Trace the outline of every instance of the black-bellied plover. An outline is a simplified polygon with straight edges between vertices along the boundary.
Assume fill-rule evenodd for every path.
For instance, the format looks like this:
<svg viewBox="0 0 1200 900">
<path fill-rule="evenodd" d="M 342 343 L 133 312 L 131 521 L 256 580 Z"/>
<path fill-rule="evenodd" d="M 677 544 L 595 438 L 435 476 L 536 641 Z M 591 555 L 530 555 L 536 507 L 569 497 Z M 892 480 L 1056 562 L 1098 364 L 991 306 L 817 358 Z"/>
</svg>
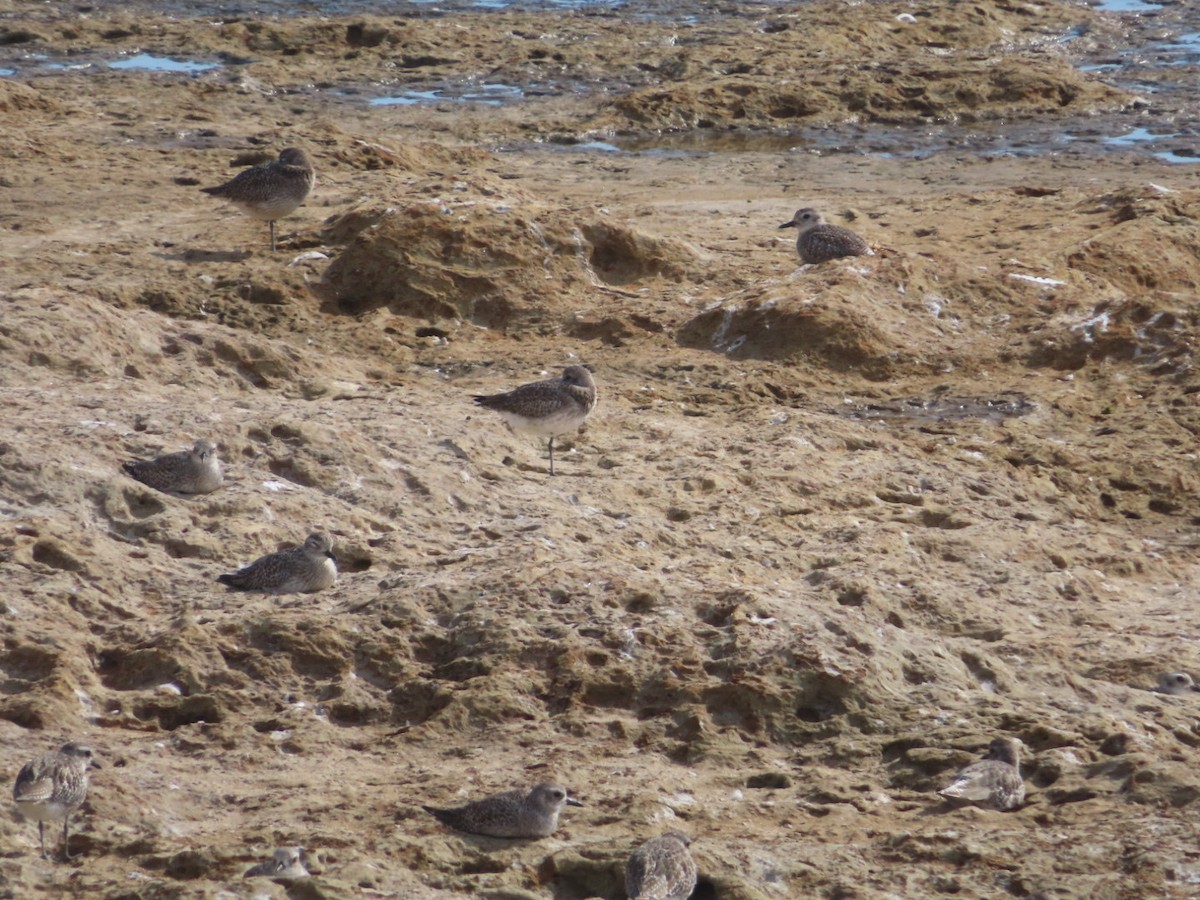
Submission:
<svg viewBox="0 0 1200 900">
<path fill-rule="evenodd" d="M 681 831 L 671 831 L 646 842 L 636 849 L 628 861 L 625 872 L 626 891 L 630 900 L 686 900 L 695 888 L 698 875 L 697 867 L 688 849 L 691 842 L 691 837 Z"/>
<path fill-rule="evenodd" d="M 816 210 L 809 208 L 797 210 L 793 219 L 780 225 L 779 229 L 793 227 L 800 229 L 795 246 L 803 263 L 809 264 L 820 263 L 843 257 L 873 255 L 871 248 L 858 234 L 844 227 L 828 224 Z"/>
<path fill-rule="evenodd" d="M 70 859 L 69 844 L 69 817 L 84 803 L 88 788 L 88 769 L 100 766 L 91 748 L 76 742 L 68 742 L 57 751 L 48 753 L 26 763 L 18 773 L 13 790 L 13 797 L 19 809 L 26 817 L 37 820 L 42 857 L 46 857 L 44 826 L 46 821 L 63 820 L 63 854 L 65 859 Z"/>
<path fill-rule="evenodd" d="M 553 442 L 555 437 L 579 429 L 597 404 L 597 388 L 591 372 L 585 366 L 573 365 L 565 368 L 561 377 L 522 385 L 508 392 L 491 395 L 478 395 L 473 398 L 478 405 L 501 414 L 513 430 L 549 438 L 549 473 L 554 476 Z"/>
<path fill-rule="evenodd" d="M 1176 695 L 1188 693 L 1199 690 L 1191 676 L 1182 672 L 1168 672 L 1160 674 L 1157 686 L 1151 690 L 1159 693 Z"/>
<path fill-rule="evenodd" d="M 304 878 L 310 875 L 302 860 L 304 852 L 303 847 L 277 848 L 273 853 L 272 858 L 256 865 L 246 871 L 243 877 Z"/>
<path fill-rule="evenodd" d="M 257 165 L 242 171 L 231 180 L 221 185 L 200 189 L 209 194 L 227 200 L 246 214 L 258 220 L 265 220 L 269 222 L 271 250 L 276 250 L 275 221 L 292 213 L 305 199 L 315 185 L 315 170 L 305 151 L 298 148 L 287 148 L 280 153 L 277 160 Z"/>
<path fill-rule="evenodd" d="M 236 589 L 274 593 L 311 592 L 320 591 L 333 585 L 337 577 L 336 558 L 332 551 L 332 542 L 329 536 L 321 533 L 314 533 L 309 535 L 301 546 L 293 547 L 264 556 L 233 573 L 220 575 L 217 581 Z"/>
<path fill-rule="evenodd" d="M 494 795 L 454 808 L 447 809 L 424 806 L 423 809 L 451 828 L 470 833 L 505 838 L 540 838 L 548 836 L 557 829 L 560 812 L 565 805 L 583 806 L 579 801 L 571 797 L 563 786 L 549 782 L 541 782 L 528 791 L 516 789 Z"/>
<path fill-rule="evenodd" d="M 168 454 L 149 460 L 131 461 L 123 464 L 124 471 L 137 480 L 157 490 L 169 493 L 198 494 L 212 492 L 223 484 L 223 475 L 217 455 L 217 446 L 206 440 L 197 440 L 192 449 Z"/>
<path fill-rule="evenodd" d="M 991 741 L 988 752 L 981 761 L 969 765 L 959 772 L 950 784 L 937 792 L 944 798 L 1000 810 L 1010 810 L 1022 805 L 1025 795 L 1025 786 L 1019 769 L 1020 761 L 1019 753 L 1020 741 L 1014 738 L 998 737 Z"/>
</svg>

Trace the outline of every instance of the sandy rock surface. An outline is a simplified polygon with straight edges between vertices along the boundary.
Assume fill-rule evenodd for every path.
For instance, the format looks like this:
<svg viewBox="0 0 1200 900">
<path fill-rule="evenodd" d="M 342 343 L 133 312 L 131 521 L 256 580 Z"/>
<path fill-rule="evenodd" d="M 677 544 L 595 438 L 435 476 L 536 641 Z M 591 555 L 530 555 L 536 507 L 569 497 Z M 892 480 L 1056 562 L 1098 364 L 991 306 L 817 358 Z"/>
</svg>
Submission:
<svg viewBox="0 0 1200 900">
<path fill-rule="evenodd" d="M 1160 671 L 1200 672 L 1197 632 L 1200 178 L 1195 169 L 1127 158 L 935 156 L 924 160 L 747 149 L 734 153 L 596 153 L 576 143 L 640 128 L 1101 116 L 1136 100 L 1074 69 L 1055 37 L 1080 24 L 1098 41 L 1113 27 L 1087 8 L 1066 4 L 816 4 L 712 19 L 692 31 L 610 15 L 533 13 L 221 21 L 50 6 L 5 11 L 4 46 L 88 61 L 141 51 L 223 62 L 198 76 L 71 69 L 0 81 L 0 566 L 0 758 L 5 772 L 69 738 L 85 739 L 102 758 L 66 864 L 39 860 L 35 825 L 0 816 L 0 897 L 208 898 L 213 897 L 620 898 L 628 852 L 666 829 L 687 830 L 701 874 L 695 898 L 1200 897 L 1200 696 L 1150 693 Z M 556 441 L 556 477 L 548 478 L 545 451 L 470 401 L 584 362 L 595 371 L 601 404 L 580 435 Z M 548 840 L 517 842 L 452 834 L 421 810 L 552 778 L 583 800 Z M 319 184 L 269 253 L 265 228 L 197 191 L 292 144 L 309 149 Z M 215 578 L 318 529 L 334 535 L 342 576 L 328 592 L 278 597 L 225 592 Z M 1012 813 L 943 807 L 934 792 L 1001 733 L 1022 739 L 1028 804 Z M 121 462 L 183 449 L 202 437 L 219 444 L 227 480 L 218 492 L 190 498 L 159 494 L 124 475 Z M 486 75 L 524 87 L 525 103 L 367 107 L 362 98 L 425 81 Z M 799 268 L 785 220 L 803 204 L 864 235 L 877 255 Z M 288 884 L 239 877 L 278 846 L 305 846 L 312 879 Z M 578 93 L 532 91 L 544 81 L 587 85 Z"/>
</svg>

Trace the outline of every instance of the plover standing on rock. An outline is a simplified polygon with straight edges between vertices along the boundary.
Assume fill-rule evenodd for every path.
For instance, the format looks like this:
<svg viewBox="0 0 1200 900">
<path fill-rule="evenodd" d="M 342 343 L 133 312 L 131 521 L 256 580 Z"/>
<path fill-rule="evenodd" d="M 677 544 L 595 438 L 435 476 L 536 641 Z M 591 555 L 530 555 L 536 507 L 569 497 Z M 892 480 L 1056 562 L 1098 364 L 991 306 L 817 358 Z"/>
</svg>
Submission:
<svg viewBox="0 0 1200 900">
<path fill-rule="evenodd" d="M 259 220 L 266 220 L 269 224 L 271 250 L 276 251 L 275 221 L 290 214 L 301 205 L 315 184 L 315 170 L 305 151 L 298 148 L 288 148 L 281 151 L 277 160 L 257 165 L 242 171 L 231 180 L 221 185 L 200 189 L 206 193 L 227 200 L 247 215 Z"/>
<path fill-rule="evenodd" d="M 962 769 L 948 786 L 938 791 L 941 796 L 948 799 L 999 810 L 1010 810 L 1022 805 L 1025 795 L 1025 787 L 1019 768 L 1019 753 L 1020 741 L 1014 738 L 999 737 L 992 740 L 985 758 Z"/>
<path fill-rule="evenodd" d="M 627 863 L 625 875 L 626 891 L 630 900 L 686 900 L 695 888 L 698 876 L 697 867 L 689 852 L 691 837 L 680 831 L 670 831 L 641 845 L 631 856 Z"/>
<path fill-rule="evenodd" d="M 198 494 L 213 492 L 223 484 L 223 475 L 217 453 L 217 446 L 208 440 L 197 440 L 192 449 L 163 455 L 153 459 L 125 462 L 123 466 L 125 472 L 135 479 L 157 490 L 169 493 Z"/>
<path fill-rule="evenodd" d="M 513 430 L 549 438 L 549 474 L 554 476 L 553 442 L 555 437 L 578 430 L 596 406 L 598 397 L 596 384 L 590 371 L 585 366 L 573 365 L 566 368 L 561 377 L 522 385 L 508 392 L 491 395 L 478 395 L 473 398 L 478 405 L 501 414 Z"/>
<path fill-rule="evenodd" d="M 795 246 L 803 263 L 808 264 L 820 263 L 839 258 L 874 254 L 864 239 L 849 229 L 827 223 L 815 209 L 805 208 L 797 211 L 791 220 L 780 225 L 779 229 L 793 227 L 800 229 Z"/>
<path fill-rule="evenodd" d="M 63 821 L 63 857 L 70 860 L 69 843 L 69 821 L 71 814 L 80 808 L 86 798 L 88 787 L 88 769 L 100 766 L 91 748 L 76 742 L 68 742 L 55 752 L 48 753 L 26 763 L 19 772 L 13 788 L 13 797 L 19 809 L 26 817 L 37 820 L 42 858 L 46 857 L 44 834 L 44 822 L 59 820 Z"/>
<path fill-rule="evenodd" d="M 309 535 L 301 546 L 294 547 L 264 556 L 233 573 L 220 575 L 217 581 L 235 589 L 273 593 L 314 592 L 333 586 L 337 576 L 336 559 L 332 551 L 332 541 L 329 536 L 321 533 L 314 533 Z"/>
<path fill-rule="evenodd" d="M 541 838 L 549 836 L 557 829 L 560 812 L 565 805 L 580 806 L 584 805 L 571 797 L 563 786 L 549 782 L 541 782 L 528 791 L 517 789 L 490 796 L 455 808 L 421 807 L 445 825 L 467 833 L 506 838 Z"/>
</svg>

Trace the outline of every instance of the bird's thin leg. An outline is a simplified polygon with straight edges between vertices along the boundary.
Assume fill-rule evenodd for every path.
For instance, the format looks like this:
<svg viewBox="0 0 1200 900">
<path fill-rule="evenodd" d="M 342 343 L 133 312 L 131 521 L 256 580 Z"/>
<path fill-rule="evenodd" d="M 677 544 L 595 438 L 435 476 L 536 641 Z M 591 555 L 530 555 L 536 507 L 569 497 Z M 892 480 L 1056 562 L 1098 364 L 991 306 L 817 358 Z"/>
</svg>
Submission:
<svg viewBox="0 0 1200 900">
<path fill-rule="evenodd" d="M 272 253 L 276 251 L 275 222 L 274 220 L 269 220 L 270 244 Z"/>
<path fill-rule="evenodd" d="M 549 473 L 551 476 L 555 475 L 553 453 L 553 442 L 554 438 L 552 435 L 549 439 Z"/>
<path fill-rule="evenodd" d="M 63 827 L 63 854 L 65 860 L 70 860 L 72 857 L 69 848 L 69 814 L 64 816 Z"/>
<path fill-rule="evenodd" d="M 39 828 L 39 838 L 42 858 L 47 858 L 46 853 L 44 839 L 44 821 L 39 820 L 38 824 Z"/>
</svg>

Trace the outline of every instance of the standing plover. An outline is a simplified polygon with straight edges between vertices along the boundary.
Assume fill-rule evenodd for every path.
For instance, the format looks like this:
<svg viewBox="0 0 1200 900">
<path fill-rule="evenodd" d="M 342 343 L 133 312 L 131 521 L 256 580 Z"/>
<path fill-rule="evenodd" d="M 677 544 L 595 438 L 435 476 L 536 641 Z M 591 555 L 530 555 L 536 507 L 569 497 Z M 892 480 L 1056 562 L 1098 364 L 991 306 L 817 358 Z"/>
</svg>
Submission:
<svg viewBox="0 0 1200 900">
<path fill-rule="evenodd" d="M 46 857 L 44 834 L 44 822 L 62 819 L 63 824 L 63 854 L 65 859 L 70 859 L 69 844 L 69 818 L 84 802 L 88 788 L 88 769 L 100 766 L 91 748 L 76 742 L 67 742 L 58 751 L 47 753 L 26 763 L 19 772 L 13 788 L 13 799 L 24 816 L 37 820 L 42 858 Z"/>
<path fill-rule="evenodd" d="M 1019 753 L 1020 741 L 1014 738 L 997 737 L 991 741 L 988 752 L 982 760 L 969 765 L 959 772 L 949 785 L 937 792 L 948 799 L 1000 810 L 1010 810 L 1022 805 L 1025 795 L 1025 787 L 1019 768 Z"/>
<path fill-rule="evenodd" d="M 204 192 L 228 201 L 252 218 L 269 221 L 271 251 L 276 250 L 275 221 L 292 213 L 305 199 L 315 184 L 315 170 L 305 151 L 298 148 L 288 148 L 281 151 L 277 160 L 257 165 L 242 171 L 230 181 L 216 187 L 200 188 Z"/>
<path fill-rule="evenodd" d="M 555 437 L 579 429 L 597 404 L 597 388 L 591 372 L 583 366 L 575 365 L 565 368 L 561 377 L 521 385 L 508 392 L 491 395 L 478 395 L 473 398 L 478 405 L 501 414 L 513 430 L 549 438 L 549 473 L 554 476 L 553 442 Z"/>
<path fill-rule="evenodd" d="M 332 551 L 332 542 L 329 536 L 321 533 L 314 533 L 309 535 L 301 546 L 294 547 L 264 556 L 233 573 L 220 575 L 217 581 L 236 589 L 274 593 L 311 592 L 320 591 L 333 585 L 337 577 L 336 558 Z"/>
<path fill-rule="evenodd" d="M 540 838 L 548 836 L 557 829 L 560 812 L 565 805 L 580 806 L 584 805 L 571 797 L 565 788 L 555 783 L 544 782 L 536 784 L 529 792 L 518 789 L 508 791 L 470 802 L 460 807 L 444 809 L 426 806 L 421 807 L 449 827 L 469 833 L 506 838 Z"/>
<path fill-rule="evenodd" d="M 150 460 L 132 461 L 123 464 L 124 470 L 133 478 L 157 490 L 170 493 L 200 494 L 212 492 L 222 485 L 223 477 L 216 445 L 206 440 L 197 440 L 192 449 L 164 455 Z"/>
<path fill-rule="evenodd" d="M 1158 684 L 1152 691 L 1165 694 L 1183 694 L 1198 690 L 1191 676 L 1182 672 L 1170 672 L 1159 675 Z"/>
<path fill-rule="evenodd" d="M 686 900 L 695 888 L 698 876 L 697 867 L 689 852 L 691 837 L 680 831 L 670 831 L 641 845 L 631 856 L 626 866 L 625 877 L 626 891 L 630 900 Z"/>
<path fill-rule="evenodd" d="M 809 208 L 797 210 L 793 219 L 780 225 L 779 229 L 793 227 L 800 229 L 795 246 L 802 262 L 808 264 L 819 263 L 843 257 L 867 255 L 873 255 L 873 251 L 859 235 L 844 227 L 828 224 L 816 210 Z"/>
<path fill-rule="evenodd" d="M 304 851 L 302 847 L 276 848 L 271 859 L 256 865 L 246 871 L 243 877 L 304 878 L 310 875 L 302 860 Z"/>
</svg>

